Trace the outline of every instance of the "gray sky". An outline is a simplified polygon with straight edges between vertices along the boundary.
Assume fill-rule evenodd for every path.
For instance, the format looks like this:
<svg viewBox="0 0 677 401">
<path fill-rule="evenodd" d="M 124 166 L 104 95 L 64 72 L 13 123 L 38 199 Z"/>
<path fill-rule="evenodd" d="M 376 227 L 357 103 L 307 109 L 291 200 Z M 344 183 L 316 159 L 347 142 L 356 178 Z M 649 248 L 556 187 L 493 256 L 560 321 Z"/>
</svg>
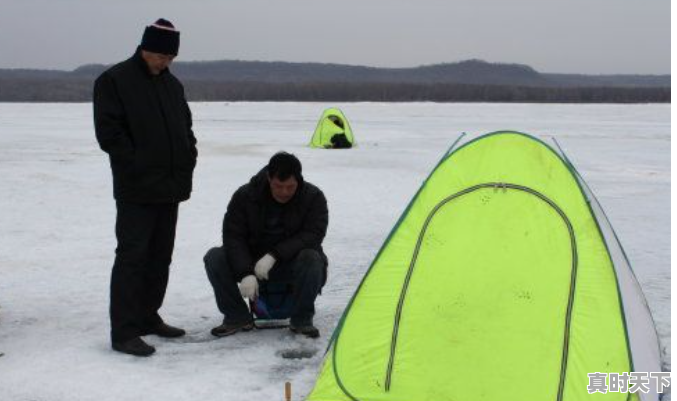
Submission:
<svg viewBox="0 0 677 401">
<path fill-rule="evenodd" d="M 144 26 L 161 16 L 171 20 L 183 34 L 179 58 L 184 61 L 227 59 L 335 63 L 389 67 L 407 67 L 477 58 L 489 61 L 527 64 L 542 72 L 670 74 L 670 0 L 261 0 L 0 0 L 0 68 L 40 68 L 71 69 L 86 63 L 112 63 L 127 58 L 139 42 Z"/>
</svg>

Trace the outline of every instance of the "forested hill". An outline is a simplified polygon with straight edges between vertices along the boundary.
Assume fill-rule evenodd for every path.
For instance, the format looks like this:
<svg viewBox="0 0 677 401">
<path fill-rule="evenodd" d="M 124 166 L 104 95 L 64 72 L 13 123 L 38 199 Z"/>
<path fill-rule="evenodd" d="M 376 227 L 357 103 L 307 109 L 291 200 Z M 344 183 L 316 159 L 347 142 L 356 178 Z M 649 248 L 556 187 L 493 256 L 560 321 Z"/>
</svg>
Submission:
<svg viewBox="0 0 677 401">
<path fill-rule="evenodd" d="M 410 68 L 382 68 L 332 64 L 245 61 L 212 61 L 175 62 L 170 69 L 185 83 L 190 100 L 284 100 L 317 101 L 513 101 L 540 102 L 670 102 L 670 75 L 594 75 L 541 73 L 526 65 L 493 63 L 475 60 Z M 70 71 L 14 69 L 0 69 L 0 101 L 90 101 L 93 80 L 109 66 L 102 65 L 85 65 Z"/>
</svg>

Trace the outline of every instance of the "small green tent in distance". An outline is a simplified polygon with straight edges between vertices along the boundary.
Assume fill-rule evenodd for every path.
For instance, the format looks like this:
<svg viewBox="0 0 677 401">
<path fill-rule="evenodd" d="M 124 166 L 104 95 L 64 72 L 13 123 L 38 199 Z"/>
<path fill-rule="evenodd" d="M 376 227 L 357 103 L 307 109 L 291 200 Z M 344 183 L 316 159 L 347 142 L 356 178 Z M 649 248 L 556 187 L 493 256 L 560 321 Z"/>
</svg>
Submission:
<svg viewBox="0 0 677 401">
<path fill-rule="evenodd" d="M 336 148 L 340 147 L 347 148 L 355 146 L 355 142 L 352 130 L 348 121 L 342 111 L 337 108 L 329 108 L 324 111 L 318 123 L 314 133 L 311 139 L 310 146 L 314 148 Z M 332 142 L 333 137 L 344 133 L 345 139 L 342 138 L 342 145 L 336 146 L 336 139 Z"/>
<path fill-rule="evenodd" d="M 657 372 L 661 370 L 659 344 L 654 324 L 642 292 L 612 228 L 592 192 L 563 153 L 526 134 L 506 131 L 487 134 L 448 152 L 420 188 L 380 250 L 347 307 L 333 335 L 320 375 L 307 401 L 500 401 L 659 400 L 654 387 L 650 393 L 588 393 L 589 373 Z"/>
</svg>

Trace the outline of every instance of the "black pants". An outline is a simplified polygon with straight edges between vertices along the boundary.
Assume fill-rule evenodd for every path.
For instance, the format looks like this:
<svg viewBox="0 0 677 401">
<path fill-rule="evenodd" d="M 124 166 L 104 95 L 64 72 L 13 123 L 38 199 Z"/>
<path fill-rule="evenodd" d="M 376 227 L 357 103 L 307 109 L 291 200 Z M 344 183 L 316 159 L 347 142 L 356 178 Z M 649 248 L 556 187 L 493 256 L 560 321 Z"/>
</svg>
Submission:
<svg viewBox="0 0 677 401">
<path fill-rule="evenodd" d="M 146 334 L 147 330 L 163 322 L 158 313 L 162 304 L 166 290 L 174 244 L 178 212 L 178 204 L 140 204 L 124 202 L 117 202 L 116 234 L 118 243 L 112 273 L 110 295 L 111 340 L 115 342 L 125 341 L 138 336 Z"/>
<path fill-rule="evenodd" d="M 319 252 L 311 249 L 301 250 L 295 258 L 287 263 L 277 263 L 268 275 L 271 282 L 290 280 L 293 284 L 293 291 L 292 295 L 293 303 L 291 321 L 293 325 L 300 326 L 311 324 L 315 311 L 314 302 L 320 291 L 324 282 L 324 276 L 325 260 Z M 228 262 L 224 249 L 220 246 L 209 250 L 204 258 L 205 266 L 208 277 L 214 289 L 217 306 L 224 317 L 224 322 L 229 323 L 245 322 L 253 318 L 239 291 L 238 282 Z"/>
</svg>

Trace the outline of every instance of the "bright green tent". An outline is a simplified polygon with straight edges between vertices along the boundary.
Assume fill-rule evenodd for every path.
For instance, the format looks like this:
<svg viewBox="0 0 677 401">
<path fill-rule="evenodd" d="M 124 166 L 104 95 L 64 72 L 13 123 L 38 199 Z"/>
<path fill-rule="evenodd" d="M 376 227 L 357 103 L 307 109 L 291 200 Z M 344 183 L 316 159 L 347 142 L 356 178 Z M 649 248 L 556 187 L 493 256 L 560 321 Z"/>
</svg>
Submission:
<svg viewBox="0 0 677 401">
<path fill-rule="evenodd" d="M 356 145 L 351 127 L 343 112 L 337 108 L 329 108 L 324 111 L 318 123 L 314 133 L 311 139 L 310 146 L 314 148 L 331 148 L 332 144 L 331 139 L 333 135 L 343 133 L 348 141 L 352 146 Z"/>
<path fill-rule="evenodd" d="M 333 336 L 323 367 L 308 401 L 487 401 L 658 400 L 657 393 L 588 393 L 589 373 L 653 372 L 662 370 L 656 330 L 645 300 L 618 240 L 593 194 L 565 156 L 544 143 L 526 134 L 505 131 L 488 134 L 449 151 L 421 187 L 379 252 L 349 304 Z"/>
</svg>

